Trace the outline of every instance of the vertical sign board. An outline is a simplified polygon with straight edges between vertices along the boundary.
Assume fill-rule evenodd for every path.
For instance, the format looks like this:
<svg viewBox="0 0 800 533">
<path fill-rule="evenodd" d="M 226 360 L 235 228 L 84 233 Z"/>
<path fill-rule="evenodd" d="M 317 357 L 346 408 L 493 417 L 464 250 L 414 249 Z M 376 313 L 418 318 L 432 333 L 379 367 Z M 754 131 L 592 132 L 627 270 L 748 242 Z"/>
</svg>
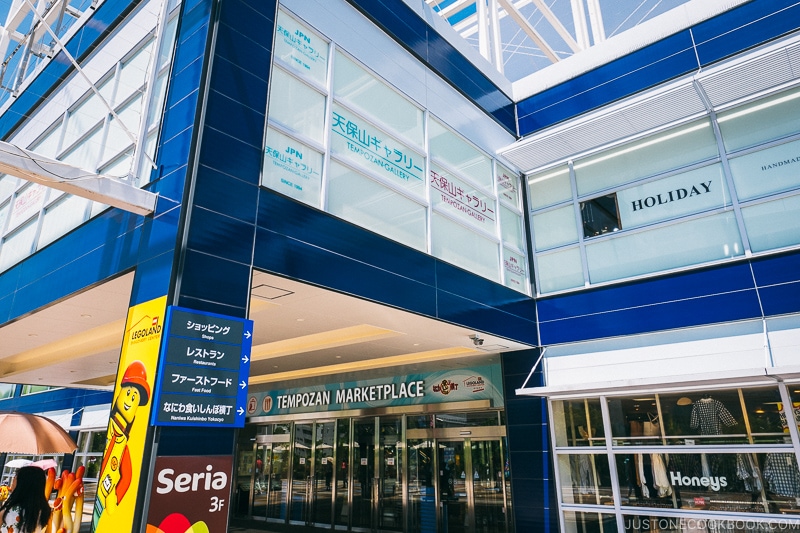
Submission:
<svg viewBox="0 0 800 533">
<path fill-rule="evenodd" d="M 223 427 L 244 427 L 253 324 L 251 320 L 171 306 L 167 310 L 166 324 L 166 339 L 163 344 L 154 396 L 154 406 L 151 424 L 156 425 Z"/>
<path fill-rule="evenodd" d="M 119 365 L 107 432 L 107 441 L 100 469 L 91 528 L 95 533 L 115 533 L 132 530 L 151 405 L 151 394 L 162 336 L 166 297 L 161 297 L 129 308 Z"/>
<path fill-rule="evenodd" d="M 231 485 L 233 462 L 232 456 L 165 456 L 156 458 L 154 479 L 151 490 L 147 524 L 147 533 L 223 533 L 227 531 L 228 507 L 228 499 L 231 493 Z"/>
</svg>

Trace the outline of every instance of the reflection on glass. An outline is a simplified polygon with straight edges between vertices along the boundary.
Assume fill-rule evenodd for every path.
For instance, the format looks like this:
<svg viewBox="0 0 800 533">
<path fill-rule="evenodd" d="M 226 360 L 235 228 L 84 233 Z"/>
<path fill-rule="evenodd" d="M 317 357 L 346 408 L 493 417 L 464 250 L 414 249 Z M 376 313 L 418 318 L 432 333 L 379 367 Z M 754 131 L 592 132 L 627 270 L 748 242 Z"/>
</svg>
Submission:
<svg viewBox="0 0 800 533">
<path fill-rule="evenodd" d="M 372 508 L 374 476 L 375 422 L 374 418 L 354 420 L 353 433 L 353 461 L 351 525 L 354 528 L 361 527 L 372 528 Z"/>
<path fill-rule="evenodd" d="M 789 384 L 789 392 L 792 402 L 791 410 L 786 406 L 781 405 L 781 417 L 780 415 L 782 430 L 787 436 L 789 432 L 788 420 L 794 419 L 799 431 L 800 431 L 800 384 Z M 793 418 L 791 414 L 787 415 L 787 414 L 790 411 L 794 413 Z"/>
<path fill-rule="evenodd" d="M 337 439 L 336 459 L 334 477 L 336 486 L 335 513 L 334 519 L 336 525 L 346 526 L 349 521 L 349 507 L 348 503 L 349 475 L 350 430 L 348 418 L 336 421 L 337 429 Z"/>
<path fill-rule="evenodd" d="M 313 522 L 318 525 L 327 525 L 331 523 L 334 464 L 333 450 L 334 440 L 334 421 L 315 424 L 314 435 L 314 463 L 313 484 L 311 489 L 313 501 Z"/>
<path fill-rule="evenodd" d="M 402 477 L 402 418 L 398 417 L 380 417 L 379 454 L 380 461 L 378 465 L 380 482 L 378 494 L 378 529 L 392 531 L 402 531 L 403 526 Z"/>
<path fill-rule="evenodd" d="M 566 503 L 581 504 L 607 504 L 613 501 L 612 489 L 607 456 L 590 454 L 563 454 L 558 456 L 559 470 L 561 485 L 562 501 Z"/>
<path fill-rule="evenodd" d="M 294 434 L 291 497 L 290 520 L 296 522 L 308 522 L 310 518 L 309 514 L 310 506 L 310 492 L 312 484 L 312 467 L 311 446 L 313 441 L 312 424 L 295 423 Z"/>
<path fill-rule="evenodd" d="M 571 533 L 618 533 L 615 515 L 598 513 L 565 511 L 563 519 L 564 521 L 564 531 Z"/>
<path fill-rule="evenodd" d="M 434 492 L 434 472 L 433 455 L 435 451 L 432 438 L 424 440 L 408 440 L 408 490 L 410 531 L 436 531 L 436 504 Z"/>
<path fill-rule="evenodd" d="M 472 480 L 475 522 L 477 530 L 486 533 L 501 533 L 506 531 L 503 489 L 503 471 L 504 465 L 499 440 L 492 440 L 488 441 L 471 441 Z"/>
<path fill-rule="evenodd" d="M 288 487 L 290 452 L 288 437 L 285 442 L 273 442 L 269 463 L 264 467 L 267 478 L 267 485 L 269 489 L 267 503 L 267 518 L 282 520 L 286 519 L 286 509 L 288 497 Z M 284 425 L 275 425 L 275 435 L 288 435 L 289 424 Z"/>
<path fill-rule="evenodd" d="M 787 513 L 797 509 L 800 495 L 800 474 L 794 453 L 788 450 L 784 452 L 766 453 L 719 453 L 621 454 L 616 456 L 621 495 L 621 505 L 626 506 L 657 508 L 675 508 L 708 511 L 754 513 Z"/>
<path fill-rule="evenodd" d="M 587 399 L 585 400 L 558 400 L 552 402 L 553 420 L 556 437 L 556 446 L 605 446 L 605 434 L 603 428 L 601 408 L 599 399 Z"/>
<path fill-rule="evenodd" d="M 442 530 L 451 533 L 468 533 L 469 527 L 469 502 L 467 490 L 465 446 L 463 440 L 453 442 L 439 442 L 438 455 L 439 481 L 439 497 L 441 504 L 441 510 Z"/>
<path fill-rule="evenodd" d="M 497 411 L 489 411 L 487 412 L 453 413 L 441 414 L 435 415 L 435 423 L 437 428 L 467 427 L 490 426 L 498 426 L 498 415 Z"/>
</svg>

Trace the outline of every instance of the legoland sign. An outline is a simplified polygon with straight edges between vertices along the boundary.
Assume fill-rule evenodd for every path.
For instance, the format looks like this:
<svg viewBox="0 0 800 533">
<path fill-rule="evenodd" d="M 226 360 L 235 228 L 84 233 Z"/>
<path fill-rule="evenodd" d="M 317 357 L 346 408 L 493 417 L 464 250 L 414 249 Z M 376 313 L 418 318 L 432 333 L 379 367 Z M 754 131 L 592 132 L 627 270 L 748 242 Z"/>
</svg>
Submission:
<svg viewBox="0 0 800 533">
<path fill-rule="evenodd" d="M 491 366 L 442 371 L 434 373 L 343 383 L 335 383 L 283 390 L 277 390 L 250 394 L 247 403 L 247 416 L 277 415 L 328 410 L 367 409 L 372 408 L 489 399 L 495 407 L 503 405 L 500 368 L 497 364 Z"/>
</svg>

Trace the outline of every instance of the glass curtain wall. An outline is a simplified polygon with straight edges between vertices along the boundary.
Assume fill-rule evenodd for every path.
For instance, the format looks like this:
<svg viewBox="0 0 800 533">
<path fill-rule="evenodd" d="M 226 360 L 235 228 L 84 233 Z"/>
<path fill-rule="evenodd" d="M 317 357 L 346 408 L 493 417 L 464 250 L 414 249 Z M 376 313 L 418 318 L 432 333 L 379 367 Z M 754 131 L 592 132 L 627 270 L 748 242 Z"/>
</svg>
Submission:
<svg viewBox="0 0 800 533">
<path fill-rule="evenodd" d="M 657 273 L 792 248 L 800 246 L 800 159 L 797 154 L 800 146 L 800 88 L 794 88 L 772 96 L 710 115 L 705 118 L 564 163 L 527 177 L 538 294 L 548 294 Z"/>
<path fill-rule="evenodd" d="M 530 292 L 520 175 L 456 133 L 432 114 L 375 74 L 347 52 L 285 10 L 278 13 L 262 180 L 262 185 L 311 206 L 323 210 L 420 251 L 426 252 L 460 267 L 526 294 Z"/>
<path fill-rule="evenodd" d="M 765 531 L 774 526 L 795 523 L 800 510 L 800 471 L 796 460 L 800 451 L 797 428 L 800 421 L 799 385 L 702 390 L 551 400 L 552 435 L 555 446 L 558 494 L 564 532 L 606 531 L 715 531 L 736 532 Z"/>
</svg>

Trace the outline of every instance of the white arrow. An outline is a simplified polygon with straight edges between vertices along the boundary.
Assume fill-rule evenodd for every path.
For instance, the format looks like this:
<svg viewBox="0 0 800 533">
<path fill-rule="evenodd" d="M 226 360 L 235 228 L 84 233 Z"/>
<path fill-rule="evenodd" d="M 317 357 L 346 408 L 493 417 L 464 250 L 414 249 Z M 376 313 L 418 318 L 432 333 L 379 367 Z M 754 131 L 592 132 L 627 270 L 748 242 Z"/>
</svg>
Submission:
<svg viewBox="0 0 800 533">
<path fill-rule="evenodd" d="M 241 382 L 239 383 L 241 384 L 239 384 L 242 389 L 245 389 L 247 385 L 247 383 L 243 381 Z"/>
<path fill-rule="evenodd" d="M 239 407 L 237 411 L 237 414 L 242 415 L 244 413 L 244 409 L 241 407 Z"/>
<path fill-rule="evenodd" d="M 248 340 L 251 336 L 251 333 L 249 331 L 245 331 L 244 335 Z"/>
<path fill-rule="evenodd" d="M 242 358 L 242 360 L 246 365 L 249 361 L 249 357 L 248 359 L 247 355 L 245 355 Z"/>
</svg>

